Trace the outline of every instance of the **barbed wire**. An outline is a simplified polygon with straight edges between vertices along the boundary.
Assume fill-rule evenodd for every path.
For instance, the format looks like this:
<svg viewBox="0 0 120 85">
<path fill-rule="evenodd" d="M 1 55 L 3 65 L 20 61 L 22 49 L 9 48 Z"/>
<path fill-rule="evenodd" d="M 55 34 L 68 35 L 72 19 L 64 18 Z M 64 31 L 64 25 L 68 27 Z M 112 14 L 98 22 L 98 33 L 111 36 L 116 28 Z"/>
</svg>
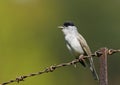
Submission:
<svg viewBox="0 0 120 85">
<path fill-rule="evenodd" d="M 42 71 L 36 72 L 37 73 L 33 73 L 26 75 L 21 76 L 14 79 L 8 81 L 0 84 L 1 85 L 5 85 L 15 82 L 19 83 L 20 82 L 25 80 L 23 79 L 27 79 L 26 78 L 35 76 L 40 75 L 44 73 L 52 72 L 58 68 L 72 65 L 76 65 L 75 64 L 80 62 L 81 60 L 82 59 L 89 58 L 91 57 L 81 55 L 78 59 L 75 59 L 70 62 L 66 63 L 62 63 L 57 65 L 52 65 L 49 67 L 48 67 Z M 111 55 L 115 53 L 120 52 L 120 50 L 109 49 L 107 53 L 109 55 Z M 95 56 L 98 57 L 102 55 L 102 54 L 100 50 L 97 51 L 93 54 L 90 56 L 95 57 Z"/>
</svg>

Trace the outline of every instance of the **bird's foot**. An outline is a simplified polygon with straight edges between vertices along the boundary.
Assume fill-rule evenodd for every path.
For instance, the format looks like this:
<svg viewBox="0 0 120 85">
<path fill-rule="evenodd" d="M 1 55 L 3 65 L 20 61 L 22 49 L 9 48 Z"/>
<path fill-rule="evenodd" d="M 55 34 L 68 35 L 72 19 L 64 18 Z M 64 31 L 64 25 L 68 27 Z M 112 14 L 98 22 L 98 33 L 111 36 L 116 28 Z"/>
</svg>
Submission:
<svg viewBox="0 0 120 85">
<path fill-rule="evenodd" d="M 80 55 L 79 58 L 79 62 L 85 67 L 86 67 L 85 60 L 83 55 Z"/>
</svg>

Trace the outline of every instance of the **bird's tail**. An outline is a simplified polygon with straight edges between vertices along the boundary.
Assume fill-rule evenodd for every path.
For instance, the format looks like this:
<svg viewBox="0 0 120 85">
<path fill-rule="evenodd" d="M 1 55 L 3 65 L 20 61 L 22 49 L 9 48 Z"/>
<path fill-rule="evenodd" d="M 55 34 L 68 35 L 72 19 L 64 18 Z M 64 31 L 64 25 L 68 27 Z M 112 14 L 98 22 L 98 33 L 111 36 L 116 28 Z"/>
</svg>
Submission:
<svg viewBox="0 0 120 85">
<path fill-rule="evenodd" d="M 86 58 L 86 63 L 87 63 L 90 69 L 95 80 L 99 80 L 99 78 L 94 65 L 92 57 L 87 59 Z"/>
</svg>

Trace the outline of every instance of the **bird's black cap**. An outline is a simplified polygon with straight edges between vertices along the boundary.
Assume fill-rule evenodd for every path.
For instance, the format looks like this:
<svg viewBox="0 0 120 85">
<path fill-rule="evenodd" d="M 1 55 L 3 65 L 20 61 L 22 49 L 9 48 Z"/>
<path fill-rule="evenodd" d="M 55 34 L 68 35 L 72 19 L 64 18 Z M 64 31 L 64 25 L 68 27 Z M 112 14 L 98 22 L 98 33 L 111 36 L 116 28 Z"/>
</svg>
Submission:
<svg viewBox="0 0 120 85">
<path fill-rule="evenodd" d="M 68 21 L 63 24 L 65 27 L 71 26 L 74 26 L 74 23 L 70 21 Z"/>
</svg>

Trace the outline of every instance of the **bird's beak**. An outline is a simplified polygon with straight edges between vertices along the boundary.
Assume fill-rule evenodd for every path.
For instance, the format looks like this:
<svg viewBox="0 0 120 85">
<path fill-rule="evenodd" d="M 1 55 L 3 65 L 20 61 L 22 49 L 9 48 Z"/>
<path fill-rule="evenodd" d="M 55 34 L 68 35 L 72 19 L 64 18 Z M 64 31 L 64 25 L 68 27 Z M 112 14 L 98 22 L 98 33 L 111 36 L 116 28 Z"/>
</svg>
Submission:
<svg viewBox="0 0 120 85">
<path fill-rule="evenodd" d="M 58 26 L 58 28 L 63 29 L 65 27 L 61 26 Z"/>
</svg>

